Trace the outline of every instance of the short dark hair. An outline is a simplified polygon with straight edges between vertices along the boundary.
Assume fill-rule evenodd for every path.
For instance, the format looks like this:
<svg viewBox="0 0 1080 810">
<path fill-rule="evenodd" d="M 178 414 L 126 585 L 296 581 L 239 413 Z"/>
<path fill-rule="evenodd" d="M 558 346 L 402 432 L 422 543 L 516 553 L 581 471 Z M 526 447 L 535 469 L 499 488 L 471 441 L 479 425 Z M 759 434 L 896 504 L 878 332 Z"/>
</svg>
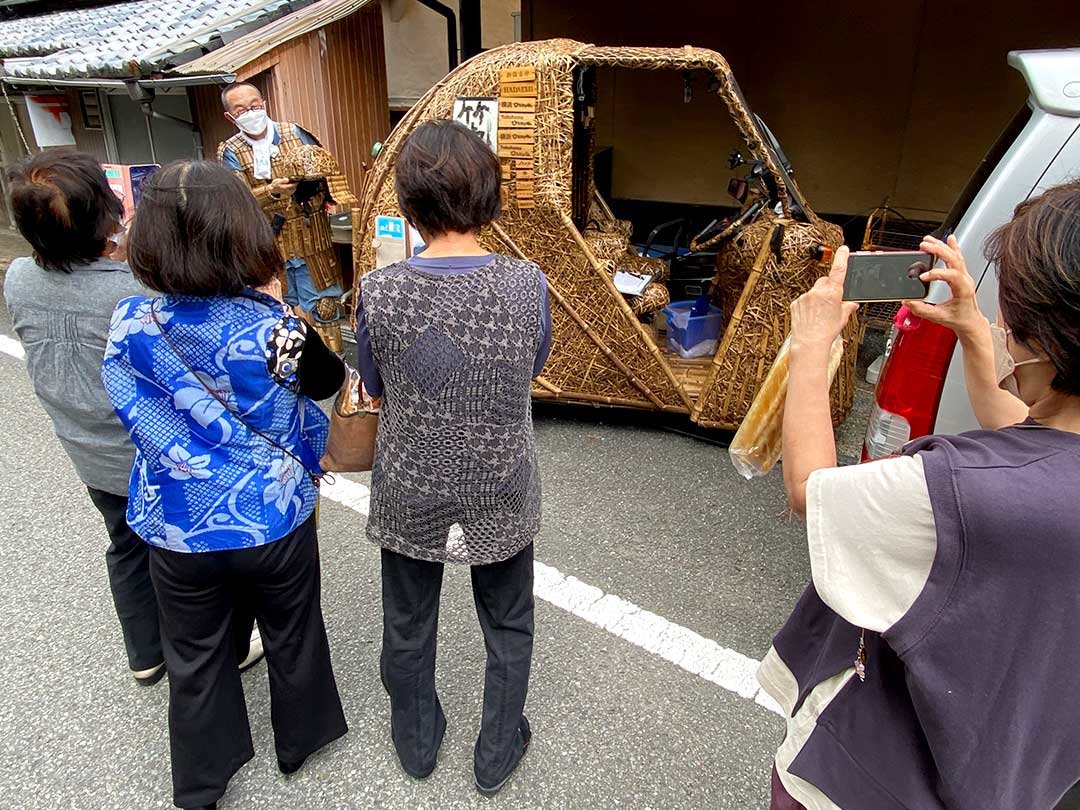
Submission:
<svg viewBox="0 0 1080 810">
<path fill-rule="evenodd" d="M 89 154 L 68 151 L 48 150 L 36 154 L 10 169 L 7 176 L 14 220 L 19 231 L 33 249 L 35 260 L 43 269 L 71 273 L 74 265 L 90 263 L 104 254 L 108 238 L 118 230 L 122 217 L 122 204 L 109 186 L 101 164 Z"/>
<path fill-rule="evenodd" d="M 1047 356 L 1057 372 L 1051 384 L 1054 391 L 1080 397 L 1080 180 L 1049 188 L 1040 196 L 1024 201 L 1015 208 L 1012 220 L 993 232 L 985 245 L 987 258 L 996 265 L 999 285 L 999 305 L 1006 323 L 1017 341 Z"/>
<path fill-rule="evenodd" d="M 246 287 L 260 287 L 270 281 L 283 265 L 270 224 L 252 193 L 236 173 L 215 161 L 178 161 L 165 166 L 144 182 L 128 241 L 128 261 L 136 278 L 146 286 L 161 293 L 203 295 L 236 295 Z"/>
<path fill-rule="evenodd" d="M 254 84 L 247 82 L 235 82 L 225 86 L 221 92 L 220 97 L 223 108 L 227 113 L 229 110 L 228 102 L 227 100 L 230 93 L 239 88 L 246 87 L 256 90 L 262 97 L 262 91 Z"/>
<path fill-rule="evenodd" d="M 411 223 L 429 235 L 437 235 L 449 232 L 468 232 L 479 228 L 497 219 L 501 211 L 501 169 L 499 160 L 489 147 L 474 133 L 457 121 L 437 120 L 422 124 L 409 135 L 396 160 L 395 171 L 395 188 L 400 210 Z"/>
</svg>

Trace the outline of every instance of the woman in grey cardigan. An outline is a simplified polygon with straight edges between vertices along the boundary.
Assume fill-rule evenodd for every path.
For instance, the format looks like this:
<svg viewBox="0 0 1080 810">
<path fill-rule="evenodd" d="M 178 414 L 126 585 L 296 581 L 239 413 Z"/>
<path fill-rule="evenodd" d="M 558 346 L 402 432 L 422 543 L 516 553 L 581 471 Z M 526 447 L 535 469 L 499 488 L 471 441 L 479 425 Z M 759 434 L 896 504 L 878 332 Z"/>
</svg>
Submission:
<svg viewBox="0 0 1080 810">
<path fill-rule="evenodd" d="M 422 254 L 366 275 L 361 283 L 357 322 L 359 368 L 370 394 L 383 397 L 372 484 L 368 537 L 381 546 L 384 626 L 381 675 L 391 699 L 391 734 L 403 767 L 412 776 L 423 779 L 433 771 L 446 724 L 434 683 L 439 598 L 444 562 L 470 564 L 475 604 L 488 651 L 482 722 L 474 758 L 475 784 L 484 796 L 500 791 L 530 745 L 531 729 L 523 711 L 528 686 L 533 642 L 533 541 L 540 523 L 540 486 L 531 419 L 530 380 L 542 370 L 550 345 L 550 320 L 546 280 L 535 264 L 490 253 L 477 242 L 477 232 L 500 212 L 500 166 L 492 151 L 460 123 L 437 121 L 422 125 L 410 136 L 396 162 L 396 187 L 400 209 L 426 240 Z"/>
<path fill-rule="evenodd" d="M 124 262 L 113 259 L 115 235 L 121 231 L 122 206 L 110 188 L 100 164 L 89 154 L 47 151 L 36 155 L 9 171 L 11 201 L 17 228 L 34 249 L 34 256 L 15 259 L 5 275 L 4 295 L 16 332 L 25 350 L 27 368 L 37 397 L 51 419 L 57 436 L 105 523 L 110 539 L 106 560 L 112 594 L 133 676 L 140 685 L 154 685 L 165 675 L 156 596 L 149 574 L 147 546 L 130 530 L 125 517 L 134 449 L 101 384 L 101 369 L 112 312 L 121 298 L 145 293 Z M 262 643 L 249 627 L 237 629 L 238 660 L 248 667 L 262 656 Z"/>
</svg>

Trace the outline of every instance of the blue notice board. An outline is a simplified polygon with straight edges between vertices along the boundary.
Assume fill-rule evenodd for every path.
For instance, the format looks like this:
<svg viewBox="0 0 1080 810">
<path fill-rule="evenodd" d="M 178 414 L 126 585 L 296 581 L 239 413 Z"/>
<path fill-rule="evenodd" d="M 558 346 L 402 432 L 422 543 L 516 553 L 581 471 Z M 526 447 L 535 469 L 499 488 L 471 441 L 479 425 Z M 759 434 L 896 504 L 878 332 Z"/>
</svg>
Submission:
<svg viewBox="0 0 1080 810">
<path fill-rule="evenodd" d="M 384 238 L 404 240 L 405 234 L 404 219 L 400 217 L 384 216 L 376 216 L 376 237 L 380 239 Z"/>
</svg>

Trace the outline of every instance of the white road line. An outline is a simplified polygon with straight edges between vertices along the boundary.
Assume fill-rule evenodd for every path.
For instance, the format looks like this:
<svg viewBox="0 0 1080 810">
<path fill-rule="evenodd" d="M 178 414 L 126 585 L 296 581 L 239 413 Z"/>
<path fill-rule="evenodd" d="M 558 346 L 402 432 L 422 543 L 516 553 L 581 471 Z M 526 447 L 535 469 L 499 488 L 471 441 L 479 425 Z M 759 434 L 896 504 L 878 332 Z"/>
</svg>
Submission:
<svg viewBox="0 0 1080 810">
<path fill-rule="evenodd" d="M 534 563 L 534 592 L 536 596 L 696 675 L 778 714 L 784 714 L 779 706 L 758 687 L 755 674 L 760 662 L 728 648 L 619 597 L 564 574 L 554 567 L 538 561 Z M 324 496 L 365 516 L 369 513 L 370 491 L 365 485 L 336 474 L 334 482 L 321 488 Z"/>
<path fill-rule="evenodd" d="M 759 662 L 612 594 L 603 591 L 542 562 L 534 562 L 534 591 L 536 596 L 691 673 L 755 703 L 771 712 L 782 715 L 781 708 L 758 687 L 755 676 Z M 367 517 L 369 512 L 370 489 L 364 484 L 336 475 L 333 483 L 326 483 L 320 490 L 325 497 Z M 11 337 L 0 335 L 0 351 L 21 360 L 26 356 L 21 344 Z"/>
<path fill-rule="evenodd" d="M 21 360 L 25 359 L 25 352 L 21 344 L 17 339 L 4 335 L 0 335 L 0 351 L 11 356 Z"/>
<path fill-rule="evenodd" d="M 320 493 L 327 498 L 340 504 L 366 517 L 369 513 L 369 500 L 370 490 L 366 485 L 346 479 L 342 474 L 332 474 L 333 482 L 327 479 L 320 488 Z"/>
</svg>

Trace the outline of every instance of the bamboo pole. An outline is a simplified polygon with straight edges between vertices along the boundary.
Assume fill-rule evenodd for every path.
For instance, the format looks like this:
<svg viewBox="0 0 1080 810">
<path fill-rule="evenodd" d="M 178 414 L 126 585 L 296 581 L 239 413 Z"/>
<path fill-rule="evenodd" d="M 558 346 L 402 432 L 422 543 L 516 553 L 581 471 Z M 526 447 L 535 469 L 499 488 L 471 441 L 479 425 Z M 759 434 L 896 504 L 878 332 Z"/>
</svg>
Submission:
<svg viewBox="0 0 1080 810">
<path fill-rule="evenodd" d="M 542 376 L 539 376 L 533 379 L 535 383 L 553 395 L 557 397 L 562 395 L 562 390 Z"/>
<path fill-rule="evenodd" d="M 645 395 L 650 402 L 658 409 L 664 409 L 664 404 L 648 386 L 634 375 L 632 371 L 606 344 L 603 340 L 558 290 L 548 280 L 549 297 L 562 307 L 576 324 L 592 341 L 600 350 L 627 378 L 630 383 Z M 511 248 L 520 259 L 530 260 L 504 230 L 494 221 L 491 226 L 501 240 Z"/>
<path fill-rule="evenodd" d="M 560 210 L 559 214 L 564 226 L 587 259 L 595 272 L 608 289 L 615 303 L 622 311 L 624 316 L 635 328 L 648 354 L 659 366 L 680 397 L 688 411 L 693 408 L 693 403 L 685 390 L 674 374 L 655 342 L 632 311 L 629 305 L 615 287 L 612 279 L 595 256 L 569 215 L 564 211 Z"/>
<path fill-rule="evenodd" d="M 726 326 L 724 335 L 712 361 L 712 368 L 694 407 L 691 412 L 691 421 L 698 422 L 706 396 L 713 391 L 725 356 L 736 334 L 744 312 L 769 255 L 771 247 L 770 243 L 777 226 L 775 222 L 762 242 L 743 288 L 736 306 Z M 725 410 L 730 396 L 731 386 L 733 385 L 740 358 L 736 358 L 736 364 L 730 379 L 726 381 L 727 389 L 723 402 Z"/>
<path fill-rule="evenodd" d="M 662 412 L 687 414 L 687 410 L 679 406 L 667 405 L 657 408 L 651 408 L 650 403 L 643 400 L 637 400 L 576 392 L 563 392 L 557 395 L 547 391 L 534 389 L 533 396 L 538 399 L 547 400 L 558 400 L 566 402 L 572 402 L 577 401 L 585 403 L 634 408 L 641 410 L 658 410 Z"/>
</svg>

